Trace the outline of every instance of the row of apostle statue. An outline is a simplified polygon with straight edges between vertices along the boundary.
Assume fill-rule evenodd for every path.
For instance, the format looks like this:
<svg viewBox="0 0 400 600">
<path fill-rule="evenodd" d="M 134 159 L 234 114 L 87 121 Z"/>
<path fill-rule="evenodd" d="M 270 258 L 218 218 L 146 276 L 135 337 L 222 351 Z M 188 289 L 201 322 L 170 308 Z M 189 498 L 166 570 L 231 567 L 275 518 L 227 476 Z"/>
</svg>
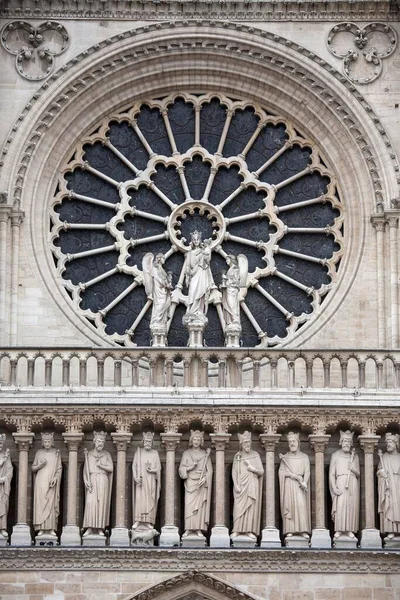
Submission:
<svg viewBox="0 0 400 600">
<path fill-rule="evenodd" d="M 182 537 L 182 545 L 206 545 L 205 535 L 209 530 L 213 471 L 210 448 L 204 449 L 204 432 L 192 429 L 187 450 L 183 451 L 179 467 L 179 475 L 184 483 L 184 531 Z M 260 533 L 264 467 L 259 453 L 252 448 L 252 435 L 248 430 L 238 436 L 240 448 L 234 457 L 232 467 L 233 493 L 233 525 L 230 537 L 234 545 L 255 544 Z M 289 432 L 287 436 L 288 452 L 279 455 L 280 462 L 278 475 L 283 538 L 287 542 L 291 537 L 307 543 L 311 533 L 310 484 L 310 463 L 308 455 L 300 450 L 299 433 Z M 339 449 L 331 455 L 329 471 L 329 487 L 332 498 L 332 517 L 335 540 L 355 540 L 359 527 L 360 499 L 360 469 L 359 458 L 353 446 L 353 431 L 340 431 Z M 141 446 L 135 450 L 132 467 L 133 481 L 133 525 L 131 531 L 131 543 L 152 545 L 159 534 L 155 527 L 161 484 L 161 463 L 158 451 L 153 446 L 154 432 L 144 432 Z M 85 506 L 83 520 L 83 538 L 94 540 L 105 537 L 110 521 L 110 508 L 114 466 L 111 454 L 105 449 L 106 432 L 100 431 L 93 434 L 93 449 L 84 451 L 83 479 L 85 490 Z M 33 523 L 36 539 L 52 540 L 57 543 L 57 530 L 60 507 L 60 485 L 62 474 L 60 451 L 54 447 L 53 433 L 42 433 L 42 447 L 35 455 L 31 470 L 35 474 L 33 494 Z M 400 434 L 387 433 L 385 437 L 386 452 L 378 451 L 379 459 L 377 471 L 380 530 L 387 539 L 400 541 Z M 9 450 L 4 448 L 5 438 L 4 433 L 0 437 L 0 537 L 8 539 L 7 518 L 13 469 Z"/>
</svg>

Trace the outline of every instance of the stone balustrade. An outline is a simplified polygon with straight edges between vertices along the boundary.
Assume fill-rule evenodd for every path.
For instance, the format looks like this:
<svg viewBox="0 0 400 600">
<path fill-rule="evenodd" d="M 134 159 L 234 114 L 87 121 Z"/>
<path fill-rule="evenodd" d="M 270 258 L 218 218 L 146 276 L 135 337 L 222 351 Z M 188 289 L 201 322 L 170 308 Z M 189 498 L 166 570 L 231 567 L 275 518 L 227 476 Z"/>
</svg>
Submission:
<svg viewBox="0 0 400 600">
<path fill-rule="evenodd" d="M 190 430 L 203 431 L 204 449 L 208 451 L 213 469 L 210 518 L 200 546 L 229 547 L 231 543 L 233 486 L 232 469 L 240 448 L 241 433 L 251 432 L 252 450 L 260 455 L 264 471 L 264 479 L 260 487 L 261 521 L 255 540 L 242 546 L 240 538 L 232 540 L 234 547 L 276 548 L 281 546 L 298 547 L 330 548 L 332 543 L 337 547 L 355 548 L 358 543 L 363 548 L 395 547 L 400 538 L 387 539 L 387 532 L 379 530 L 377 469 L 382 469 L 382 458 L 387 452 L 387 432 L 395 437 L 400 428 L 399 410 L 380 408 L 335 408 L 325 409 L 283 406 L 270 408 L 204 408 L 119 406 L 95 409 L 91 407 L 25 407 L 4 407 L 0 423 L 1 432 L 5 435 L 4 448 L 9 451 L 14 470 L 7 527 L 12 546 L 30 546 L 33 541 L 36 545 L 93 546 L 109 545 L 113 546 L 146 545 L 132 529 L 135 512 L 134 479 L 132 465 L 135 453 L 142 444 L 142 433 L 150 430 L 161 461 L 160 494 L 154 526 L 158 534 L 151 539 L 151 545 L 196 547 L 196 540 L 181 537 L 185 530 L 184 512 L 185 492 L 178 472 L 183 453 L 189 449 Z M 343 546 L 332 536 L 335 531 L 331 517 L 332 504 L 327 478 L 332 454 L 339 450 L 339 431 L 353 432 L 355 453 L 359 460 L 361 489 L 359 507 L 360 522 L 354 538 L 345 541 Z M 277 476 L 277 468 L 288 449 L 287 434 L 290 430 L 298 433 L 301 452 L 309 457 L 311 473 L 308 485 L 311 503 L 310 539 L 285 538 L 282 528 L 281 483 Z M 85 457 L 93 447 L 96 431 L 104 431 L 105 449 L 114 466 L 114 478 L 111 488 L 111 507 L 104 537 L 81 537 L 84 532 L 85 487 L 84 483 Z M 60 479 L 60 512 L 55 534 L 49 537 L 35 534 L 33 511 L 35 479 L 32 466 L 43 443 L 40 433 L 53 431 L 55 450 L 63 463 Z"/>
<path fill-rule="evenodd" d="M 0 349 L 0 389 L 49 388 L 105 388 L 211 388 L 289 390 L 355 390 L 355 396 L 362 390 L 391 390 L 400 388 L 400 351 L 378 350 L 313 350 L 201 348 L 197 349 L 177 348 L 134 348 L 24 348 Z"/>
</svg>

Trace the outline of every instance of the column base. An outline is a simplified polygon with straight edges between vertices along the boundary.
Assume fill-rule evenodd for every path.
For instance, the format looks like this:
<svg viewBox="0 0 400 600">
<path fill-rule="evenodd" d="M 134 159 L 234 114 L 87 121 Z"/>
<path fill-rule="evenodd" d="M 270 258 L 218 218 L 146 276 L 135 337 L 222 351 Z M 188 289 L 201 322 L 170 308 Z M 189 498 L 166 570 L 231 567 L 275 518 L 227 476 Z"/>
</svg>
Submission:
<svg viewBox="0 0 400 600">
<path fill-rule="evenodd" d="M 332 541 L 328 530 L 324 528 L 316 529 L 312 530 L 311 543 L 311 548 L 332 548 Z"/>
<path fill-rule="evenodd" d="M 180 547 L 180 538 L 179 531 L 178 527 L 170 525 L 166 525 L 161 529 L 160 542 L 160 546 L 167 547 Z"/>
<path fill-rule="evenodd" d="M 210 539 L 210 547 L 230 548 L 231 543 L 228 527 L 217 525 L 212 528 Z"/>
<path fill-rule="evenodd" d="M 32 546 L 32 540 L 30 527 L 26 524 L 17 524 L 14 525 L 11 537 L 11 545 L 16 546 Z"/>
<path fill-rule="evenodd" d="M 60 541 L 62 546 L 70 546 L 72 547 L 81 546 L 81 539 L 80 530 L 78 526 L 74 525 L 65 525 L 63 528 Z"/>
<path fill-rule="evenodd" d="M 8 542 L 9 538 L 7 537 L 2 536 L 4 535 L 0 535 L 0 547 L 4 547 L 8 546 L 9 540 Z"/>
<path fill-rule="evenodd" d="M 286 535 L 284 543 L 285 546 L 291 548 L 308 548 L 310 545 L 310 537 L 306 538 L 300 535 L 293 534 L 293 535 L 288 536 Z"/>
<path fill-rule="evenodd" d="M 382 542 L 379 530 L 375 529 L 366 529 L 362 530 L 361 536 L 360 547 L 364 549 L 364 548 L 368 548 L 375 549 L 382 548 Z"/>
<path fill-rule="evenodd" d="M 111 532 L 110 540 L 109 545 L 112 546 L 121 546 L 125 547 L 130 545 L 129 532 L 128 528 L 124 527 L 114 527 Z"/>
<path fill-rule="evenodd" d="M 281 548 L 282 545 L 281 542 L 279 531 L 277 528 L 273 527 L 262 529 L 262 536 L 260 544 L 261 548 Z"/>
</svg>

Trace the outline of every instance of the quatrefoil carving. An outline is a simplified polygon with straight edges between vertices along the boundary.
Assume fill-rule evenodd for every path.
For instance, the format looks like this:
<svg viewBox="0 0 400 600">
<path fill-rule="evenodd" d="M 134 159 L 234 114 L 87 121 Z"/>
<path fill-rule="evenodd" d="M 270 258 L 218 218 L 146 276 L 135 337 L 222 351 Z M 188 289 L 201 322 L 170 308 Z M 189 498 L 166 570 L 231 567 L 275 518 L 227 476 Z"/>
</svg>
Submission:
<svg viewBox="0 0 400 600">
<path fill-rule="evenodd" d="M 54 67 L 54 57 L 60 55 L 66 48 L 68 44 L 69 38 L 67 31 L 61 24 L 53 21 L 48 21 L 40 25 L 36 28 L 24 21 L 14 21 L 7 24 L 3 29 L 1 33 L 1 44 L 7 52 L 16 56 L 16 68 L 22 77 L 32 81 L 36 81 L 44 79 L 50 75 Z"/>
<path fill-rule="evenodd" d="M 359 84 L 366 84 L 375 80 L 382 73 L 382 60 L 390 56 L 395 50 L 397 43 L 397 35 L 391 27 L 384 23 L 372 23 L 362 27 L 350 22 L 346 22 L 333 26 L 328 35 L 327 42 L 330 52 L 335 56 L 343 59 L 343 72 L 353 82 Z"/>
</svg>

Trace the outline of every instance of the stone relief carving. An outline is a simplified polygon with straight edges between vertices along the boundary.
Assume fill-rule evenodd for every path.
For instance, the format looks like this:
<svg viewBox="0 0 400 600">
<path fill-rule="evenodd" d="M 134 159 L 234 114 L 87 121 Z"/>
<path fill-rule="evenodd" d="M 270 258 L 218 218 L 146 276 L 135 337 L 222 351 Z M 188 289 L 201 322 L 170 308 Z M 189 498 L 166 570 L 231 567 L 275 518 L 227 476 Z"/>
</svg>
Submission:
<svg viewBox="0 0 400 600">
<path fill-rule="evenodd" d="M 0 39 L 3 47 L 7 52 L 16 56 L 16 69 L 21 76 L 32 81 L 38 81 L 44 79 L 50 75 L 54 68 L 54 57 L 59 55 L 64 52 L 68 45 L 69 37 L 65 28 L 60 24 L 54 21 L 48 21 L 35 28 L 27 22 L 21 21 L 14 21 L 6 25 L 2 30 Z"/>
<path fill-rule="evenodd" d="M 202 447 L 204 443 L 204 432 L 196 430 L 192 430 L 190 434 L 189 443 L 189 449 L 183 452 L 179 468 L 179 476 L 184 480 L 185 496 L 184 532 L 182 538 L 183 544 L 205 545 L 206 541 L 203 533 L 208 530 L 210 516 L 211 498 L 212 478 L 213 470 L 210 455 L 210 447 L 205 450 Z"/>
<path fill-rule="evenodd" d="M 4 445 L 6 441 L 6 434 L 0 434 L 0 537 L 0 545 L 2 545 L 8 541 L 7 521 L 9 506 L 9 501 L 11 485 L 11 481 L 13 476 L 13 467 L 11 462 L 9 449 L 4 449 Z"/>
<path fill-rule="evenodd" d="M 380 515 L 380 527 L 381 533 L 385 535 L 385 546 L 390 547 L 400 547 L 400 455 L 399 451 L 400 443 L 400 436 L 389 432 L 385 434 L 386 449 L 385 453 L 378 449 L 379 461 L 377 472 L 378 482 L 378 511 Z"/>
<path fill-rule="evenodd" d="M 132 544 L 144 544 L 151 545 L 155 536 L 160 534 L 154 529 L 161 486 L 161 466 L 159 454 L 153 447 L 154 432 L 145 432 L 143 435 L 143 441 L 142 446 L 136 449 L 132 465 L 134 488 L 134 497 L 133 508 L 134 522 L 132 527 L 131 536 Z"/>
<path fill-rule="evenodd" d="M 394 30 L 388 25 L 384 23 L 371 23 L 362 27 L 350 22 L 338 24 L 331 29 L 327 39 L 328 48 L 334 56 L 343 59 L 343 71 L 348 78 L 355 83 L 366 84 L 375 80 L 382 73 L 382 61 L 393 53 L 397 44 L 397 36 Z"/>
<path fill-rule="evenodd" d="M 113 473 L 113 464 L 111 456 L 109 452 L 104 450 L 106 435 L 104 431 L 93 432 L 93 440 L 94 448 L 89 451 L 85 448 L 85 458 L 83 475 L 84 483 L 86 490 L 86 498 L 83 522 L 83 528 L 86 530 L 83 536 L 89 538 L 105 536 L 105 528 L 109 525 L 110 517 L 110 507 Z"/>
<path fill-rule="evenodd" d="M 360 473 L 359 458 L 353 447 L 353 442 L 354 432 L 346 431 L 341 431 L 339 444 L 342 448 L 333 453 L 330 464 L 329 473 L 329 485 L 332 498 L 332 518 L 334 522 L 334 540 L 337 545 L 354 541 L 359 528 L 360 492 Z"/>
<path fill-rule="evenodd" d="M 264 470 L 259 453 L 253 450 L 251 446 L 251 432 L 246 431 L 242 434 L 239 434 L 240 451 L 235 454 L 232 467 L 233 491 L 234 498 L 233 519 L 233 527 L 231 537 L 233 541 L 234 545 L 241 541 L 246 542 L 255 543 L 260 532 L 261 503 L 262 499 L 262 487 Z"/>
<path fill-rule="evenodd" d="M 54 541 L 57 537 L 56 533 L 60 508 L 60 485 L 62 473 L 62 466 L 61 462 L 60 451 L 54 448 L 54 434 L 51 432 L 43 432 L 41 438 L 43 448 L 36 453 L 32 466 L 32 472 L 36 474 L 35 479 L 34 490 L 33 526 L 36 533 L 36 538 L 44 542 L 46 540 Z"/>
<path fill-rule="evenodd" d="M 289 546 L 298 545 L 308 545 L 308 541 L 311 533 L 311 520 L 310 497 L 309 483 L 310 479 L 310 462 L 308 456 L 304 453 L 300 451 L 300 438 L 298 433 L 292 432 L 287 433 L 287 439 L 290 451 L 283 455 L 279 455 L 280 461 L 279 474 L 280 496 L 281 513 L 283 525 L 283 533 L 285 537 L 285 544 Z"/>
</svg>

